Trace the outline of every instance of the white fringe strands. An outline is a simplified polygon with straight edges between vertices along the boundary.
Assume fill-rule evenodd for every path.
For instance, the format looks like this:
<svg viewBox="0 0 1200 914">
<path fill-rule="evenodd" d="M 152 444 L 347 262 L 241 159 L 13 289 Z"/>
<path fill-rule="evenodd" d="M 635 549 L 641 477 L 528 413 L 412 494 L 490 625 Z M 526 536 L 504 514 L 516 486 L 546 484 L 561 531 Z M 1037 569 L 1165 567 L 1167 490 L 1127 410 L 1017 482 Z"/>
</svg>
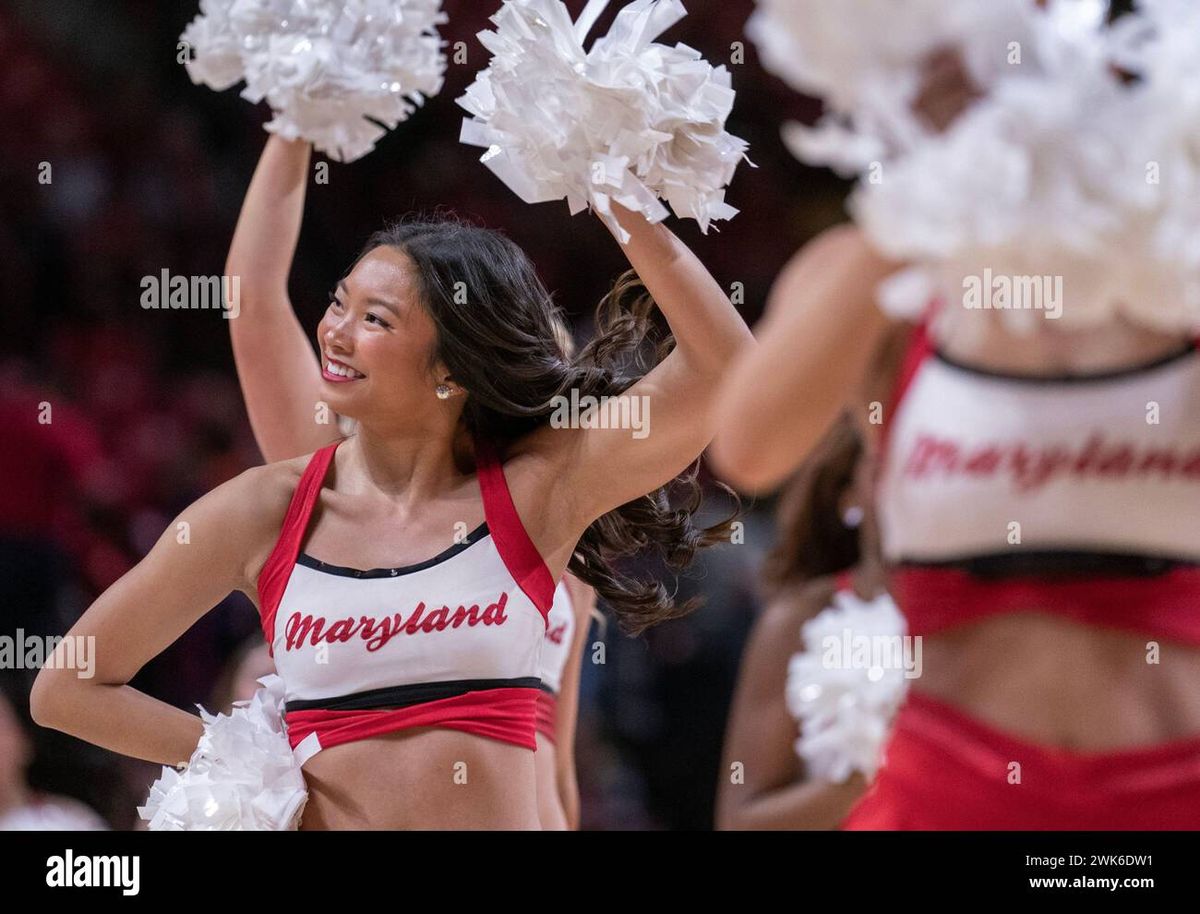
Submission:
<svg viewBox="0 0 1200 914">
<path fill-rule="evenodd" d="M 785 137 L 797 157 L 860 178 L 849 209 L 879 251 L 914 264 L 880 287 L 880 304 L 894 317 L 917 320 L 935 296 L 952 306 L 967 305 L 966 291 L 979 292 L 1017 330 L 1030 331 L 1055 315 L 1063 327 L 1091 327 L 1120 318 L 1166 333 L 1200 332 L 1200 6 L 1190 0 L 1147 0 L 1109 29 L 1102 26 L 1106 4 L 1097 0 L 1052 0 L 1044 11 L 1028 0 L 761 0 L 747 27 L 765 63 L 800 91 L 822 97 L 828 112 L 816 129 L 785 126 Z M 942 133 L 934 133 L 912 109 L 929 53 L 944 46 L 957 47 L 982 95 Z M 988 276 L 1003 277 L 1002 295 L 983 285 Z M 1138 77 L 1127 85 L 1113 69 L 1114 62 Z M 1057 297 L 1051 310 L 1044 300 L 1052 290 Z"/>
<path fill-rule="evenodd" d="M 1014 44 L 1028 50 L 1033 43 L 1033 0 L 762 0 L 757 0 L 757 8 L 746 24 L 746 34 L 755 43 L 764 66 L 801 93 L 822 98 L 827 112 L 815 129 L 791 122 L 784 127 L 784 140 L 794 155 L 809 164 L 830 166 L 844 176 L 854 176 L 869 166 L 913 147 L 929 136 L 929 128 L 910 110 L 923 78 L 920 69 L 931 53 L 946 47 L 958 47 L 973 81 L 984 89 L 1009 72 Z"/>
<path fill-rule="evenodd" d="M 200 14 L 186 28 L 179 39 L 192 53 L 185 65 L 192 80 L 221 91 L 244 79 L 243 98 L 256 103 L 266 98 L 275 115 L 264 128 L 289 139 L 303 138 L 335 161 L 351 162 L 370 152 L 381 137 L 411 115 L 417 105 L 441 91 L 446 63 L 436 26 L 447 22 L 440 0 L 200 0 Z"/>
<path fill-rule="evenodd" d="M 800 724 L 800 734 L 793 747 L 806 764 L 810 776 L 834 783 L 844 783 L 856 770 L 873 780 L 882 760 L 883 749 L 892 721 L 908 689 L 903 666 L 885 664 L 873 670 L 861 664 L 844 664 L 847 639 L 902 639 L 906 630 L 905 620 L 888 594 L 884 593 L 867 602 L 851 592 L 838 591 L 832 604 L 801 627 L 805 650 L 794 654 L 789 663 L 786 686 L 786 700 L 790 712 Z"/>
<path fill-rule="evenodd" d="M 464 119 L 460 138 L 464 143 L 488 148 L 480 160 L 526 203 L 566 199 L 573 215 L 591 206 L 624 244 L 629 235 L 618 224 L 610 204 L 612 200 L 656 223 L 668 217 L 665 201 L 677 216 L 696 219 L 705 233 L 712 221 L 731 218 L 739 211 L 723 201 L 725 190 L 749 145 L 723 129 L 735 97 L 728 69 L 709 65 L 697 51 L 680 43 L 670 47 L 653 40 L 687 14 L 680 0 L 637 0 L 621 9 L 610 31 L 584 50 L 584 40 L 609 0 L 590 0 L 576 23 L 560 0 L 508 0 L 491 19 L 496 29 L 479 33 L 479 39 L 494 57 L 457 102 L 474 117 Z"/>
<path fill-rule="evenodd" d="M 250 700 L 237 702 L 230 715 L 212 715 L 200 708 L 205 731 L 187 766 L 181 771 L 165 766 L 161 776 L 152 786 L 145 806 L 137 807 L 141 818 L 148 821 L 150 830 L 182 831 L 187 830 L 296 830 L 307 800 L 306 784 L 287 738 L 283 720 L 284 686 L 281 677 L 271 674 L 257 681 L 263 685 Z"/>
<path fill-rule="evenodd" d="M 956 306 L 963 301 L 964 287 L 988 269 L 994 276 L 1043 278 L 1062 283 L 1061 323 L 1077 327 L 1098 325 L 1119 317 L 1168 334 L 1200 332 L 1200 6 L 1179 0 L 1147 0 L 1138 12 L 1087 42 L 1063 43 L 1050 33 L 1042 47 L 1055 46 L 1037 71 L 1015 70 L 941 135 L 929 138 L 909 154 L 884 167 L 882 181 L 860 183 L 849 207 L 876 247 L 890 256 L 917 263 L 881 287 L 881 304 L 894 316 L 914 318 L 934 295 Z M 1017 330 L 1039 326 L 1045 316 L 1026 302 L 1012 302 L 1001 312 Z M 1114 60 L 1137 78 L 1126 85 L 1112 70 Z"/>
</svg>

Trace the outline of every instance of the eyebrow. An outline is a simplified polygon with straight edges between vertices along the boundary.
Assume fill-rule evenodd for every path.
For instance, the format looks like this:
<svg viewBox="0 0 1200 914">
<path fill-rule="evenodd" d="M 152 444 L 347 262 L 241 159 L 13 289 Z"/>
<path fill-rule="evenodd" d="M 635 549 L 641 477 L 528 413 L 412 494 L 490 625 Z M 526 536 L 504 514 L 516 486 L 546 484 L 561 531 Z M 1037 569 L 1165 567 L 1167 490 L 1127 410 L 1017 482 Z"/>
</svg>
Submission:
<svg viewBox="0 0 1200 914">
<path fill-rule="evenodd" d="M 397 306 L 388 301 L 376 298 L 368 298 L 365 302 L 369 305 L 375 305 L 383 307 L 392 312 L 398 319 L 402 318 L 401 313 Z M 349 295 L 349 290 L 344 280 L 340 280 L 337 286 Z"/>
</svg>

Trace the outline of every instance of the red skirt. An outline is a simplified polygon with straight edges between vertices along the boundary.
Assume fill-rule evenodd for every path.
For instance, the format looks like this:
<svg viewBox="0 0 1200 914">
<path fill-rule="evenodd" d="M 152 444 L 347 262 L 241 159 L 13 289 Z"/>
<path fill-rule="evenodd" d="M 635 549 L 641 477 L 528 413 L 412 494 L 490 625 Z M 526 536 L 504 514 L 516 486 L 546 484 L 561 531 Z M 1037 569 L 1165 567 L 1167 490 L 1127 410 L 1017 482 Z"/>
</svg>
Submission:
<svg viewBox="0 0 1200 914">
<path fill-rule="evenodd" d="M 1032 744 L 983 723 L 951 705 L 912 689 L 897 716 L 877 779 L 840 826 L 844 830 L 1200 830 L 1200 735 L 1143 748 L 1083 753 Z"/>
</svg>

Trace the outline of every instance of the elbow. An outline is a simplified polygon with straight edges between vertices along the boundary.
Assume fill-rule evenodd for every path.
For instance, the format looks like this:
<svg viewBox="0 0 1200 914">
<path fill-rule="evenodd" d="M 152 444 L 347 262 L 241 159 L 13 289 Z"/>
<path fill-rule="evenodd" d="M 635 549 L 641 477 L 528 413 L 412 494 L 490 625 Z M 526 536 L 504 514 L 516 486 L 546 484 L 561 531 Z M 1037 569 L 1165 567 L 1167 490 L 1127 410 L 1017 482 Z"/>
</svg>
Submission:
<svg viewBox="0 0 1200 914">
<path fill-rule="evenodd" d="M 30 717 L 37 725 L 49 729 L 64 730 L 63 696 L 68 686 L 63 676 L 64 670 L 43 667 L 36 678 L 30 693 L 29 702 Z"/>
<path fill-rule="evenodd" d="M 29 711 L 33 722 L 42 727 L 54 728 L 55 714 L 54 706 L 57 695 L 57 688 L 52 676 L 53 671 L 44 667 L 36 677 L 29 696 Z"/>
<path fill-rule="evenodd" d="M 748 446 L 747 439 L 736 430 L 723 425 L 713 440 L 708 450 L 708 458 L 718 477 L 743 494 L 760 495 L 768 493 L 779 485 L 780 479 L 764 459 L 764 449 Z"/>
</svg>

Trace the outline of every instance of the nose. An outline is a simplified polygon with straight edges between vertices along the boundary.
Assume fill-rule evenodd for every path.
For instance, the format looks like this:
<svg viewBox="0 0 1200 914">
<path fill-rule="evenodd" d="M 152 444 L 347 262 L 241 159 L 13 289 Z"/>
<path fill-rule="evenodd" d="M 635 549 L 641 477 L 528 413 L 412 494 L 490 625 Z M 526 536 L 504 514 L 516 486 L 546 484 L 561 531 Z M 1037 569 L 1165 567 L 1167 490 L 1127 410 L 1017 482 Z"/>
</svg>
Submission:
<svg viewBox="0 0 1200 914">
<path fill-rule="evenodd" d="M 327 348 L 344 354 L 348 353 L 350 346 L 349 329 L 347 323 L 350 317 L 348 313 L 340 319 L 334 318 L 327 315 L 325 323 L 324 338 Z"/>
</svg>

